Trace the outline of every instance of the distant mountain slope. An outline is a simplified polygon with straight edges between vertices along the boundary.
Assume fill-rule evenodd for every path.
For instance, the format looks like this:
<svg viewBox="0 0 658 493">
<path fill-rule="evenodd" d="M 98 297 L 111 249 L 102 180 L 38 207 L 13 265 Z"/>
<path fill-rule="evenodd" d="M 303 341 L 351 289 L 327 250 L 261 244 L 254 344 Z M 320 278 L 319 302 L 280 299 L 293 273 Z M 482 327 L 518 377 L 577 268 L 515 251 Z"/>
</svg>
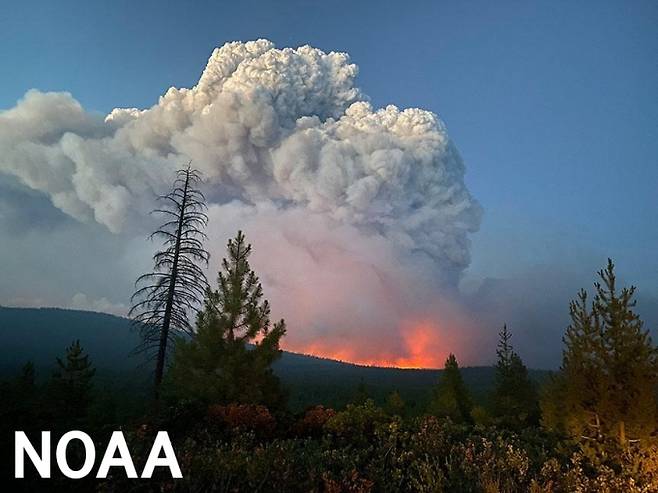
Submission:
<svg viewBox="0 0 658 493">
<path fill-rule="evenodd" d="M 128 368 L 137 365 L 139 360 L 128 355 L 138 343 L 139 335 L 131 330 L 128 320 L 108 314 L 55 308 L 12 308 L 0 307 L 0 363 L 2 367 L 9 368 L 23 365 L 29 359 L 37 366 L 50 366 L 54 363 L 55 357 L 63 355 L 67 346 L 75 339 L 79 339 L 97 367 L 116 369 Z"/>
<path fill-rule="evenodd" d="M 139 341 L 138 334 L 132 331 L 128 319 L 101 313 L 49 308 L 0 308 L 0 371 L 5 375 L 16 372 L 28 359 L 43 371 L 53 366 L 56 357 L 62 355 L 73 339 L 79 339 L 100 372 L 127 375 L 133 377 L 137 371 L 148 375 L 148 368 L 136 369 L 143 360 L 129 354 Z M 328 359 L 288 352 L 284 352 L 281 359 L 275 363 L 275 370 L 289 390 L 289 399 L 292 409 L 301 409 L 309 405 L 319 403 L 335 406 L 342 406 L 351 399 L 360 383 L 364 384 L 367 390 L 376 400 L 383 402 L 387 394 L 396 388 L 409 403 L 422 406 L 429 396 L 431 388 L 439 378 L 440 370 L 419 370 L 360 366 Z M 481 400 L 493 385 L 494 371 L 492 367 L 470 367 L 461 369 L 464 379 L 477 399 Z M 548 372 L 532 371 L 533 377 L 538 380 L 544 379 Z"/>
</svg>

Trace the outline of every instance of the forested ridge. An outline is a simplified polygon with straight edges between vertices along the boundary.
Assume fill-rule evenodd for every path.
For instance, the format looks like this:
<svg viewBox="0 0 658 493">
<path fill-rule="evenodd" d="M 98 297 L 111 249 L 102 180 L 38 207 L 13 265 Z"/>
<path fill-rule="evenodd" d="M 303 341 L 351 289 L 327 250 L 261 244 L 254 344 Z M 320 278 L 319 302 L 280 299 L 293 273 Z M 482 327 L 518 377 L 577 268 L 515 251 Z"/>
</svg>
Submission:
<svg viewBox="0 0 658 493">
<path fill-rule="evenodd" d="M 4 343 L 0 346 L 0 375 L 6 378 L 16 374 L 28 359 L 35 364 L 37 380 L 48 378 L 57 358 L 71 341 L 80 340 L 97 369 L 97 378 L 116 388 L 131 386 L 138 388 L 148 387 L 148 377 L 140 368 L 144 359 L 131 353 L 139 339 L 126 318 L 103 313 L 55 308 L 30 308 L 0 307 L 0 337 Z M 429 391 L 436 382 L 443 369 L 409 369 L 374 367 L 360 365 L 286 351 L 282 351 L 281 358 L 274 363 L 274 370 L 288 390 L 290 408 L 298 412 L 310 405 L 343 406 L 350 401 L 358 385 L 363 382 L 376 402 L 383 403 L 390 392 L 397 389 L 407 401 L 418 401 L 419 407 L 428 399 Z M 495 367 L 466 367 L 461 369 L 465 382 L 473 394 L 480 400 L 486 400 L 487 392 L 492 388 L 495 377 Z M 539 383 L 546 380 L 550 372 L 546 370 L 530 370 L 532 378 Z"/>
<path fill-rule="evenodd" d="M 15 430 L 25 431 L 32 440 L 40 430 L 52 430 L 56 437 L 70 430 L 86 430 L 102 448 L 113 430 L 123 430 L 139 470 L 145 463 L 149 445 L 161 429 L 170 434 L 184 477 L 175 480 L 162 469 L 152 478 L 135 483 L 121 466 L 115 466 L 107 478 L 88 477 L 74 483 L 59 473 L 45 484 L 32 472 L 11 488 L 27 490 L 131 491 L 470 492 L 504 493 L 523 492 L 658 492 L 658 349 L 636 311 L 636 287 L 619 284 L 612 259 L 595 275 L 592 288 L 578 291 L 567 308 L 570 322 L 564 330 L 562 364 L 554 373 L 530 371 L 515 348 L 513 327 L 501 324 L 496 347 L 490 347 L 493 368 L 461 368 L 458 354 L 450 353 L 441 371 L 364 367 L 281 351 L 288 329 L 284 319 L 273 320 L 265 291 L 249 261 L 253 249 L 241 230 L 227 242 L 226 253 L 214 280 L 209 280 L 200 266 L 209 260 L 204 248 L 206 219 L 203 194 L 194 188 L 200 177 L 189 165 L 178 172 L 170 193 L 163 196 L 163 224 L 152 234 L 163 243 L 153 256 L 153 270 L 138 276 L 128 320 L 107 315 L 58 310 L 0 309 L 0 331 L 5 377 L 0 383 L 0 436 L 8 444 Z M 85 458 L 79 446 L 65 452 L 74 468 Z M 10 479 L 11 458 L 0 461 L 0 473 Z"/>
</svg>

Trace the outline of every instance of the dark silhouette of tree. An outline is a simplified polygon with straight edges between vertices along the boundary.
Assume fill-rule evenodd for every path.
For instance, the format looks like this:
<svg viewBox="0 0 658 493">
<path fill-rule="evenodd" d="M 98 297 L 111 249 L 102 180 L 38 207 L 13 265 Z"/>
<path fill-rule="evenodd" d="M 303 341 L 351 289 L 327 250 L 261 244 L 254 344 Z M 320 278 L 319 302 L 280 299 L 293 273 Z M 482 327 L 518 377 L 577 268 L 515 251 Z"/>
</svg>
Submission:
<svg viewBox="0 0 658 493">
<path fill-rule="evenodd" d="M 24 431 L 33 443 L 39 443 L 41 430 L 51 430 L 53 422 L 43 420 L 42 392 L 35 382 L 35 371 L 33 363 L 29 362 L 22 367 L 20 374 L 9 379 L 0 380 L 0 439 L 0 443 L 7 445 L 0 449 L 0 476 L 5 481 L 13 476 L 14 461 L 13 448 L 8 445 L 13 443 L 15 431 Z M 27 479 L 23 481 L 23 486 L 15 491 L 36 491 L 36 487 L 32 485 L 32 477 L 28 468 Z M 6 488 L 7 491 L 14 490 L 11 488 Z"/>
<path fill-rule="evenodd" d="M 168 194 L 160 197 L 164 204 L 163 208 L 152 211 L 166 216 L 166 222 L 151 235 L 150 239 L 159 238 L 163 240 L 164 249 L 154 255 L 154 271 L 139 277 L 136 283 L 137 290 L 131 300 L 133 304 L 128 315 L 140 331 L 143 343 L 137 348 L 137 352 L 145 352 L 155 358 L 154 392 L 157 401 L 163 376 L 169 343 L 182 334 L 192 335 L 193 330 L 188 318 L 190 312 L 196 311 L 208 286 L 207 279 L 198 264 L 208 264 L 209 254 L 204 248 L 203 242 L 207 237 L 203 231 L 208 221 L 204 195 L 197 188 L 201 178 L 199 172 L 189 167 L 178 170 L 172 189 Z"/>
<path fill-rule="evenodd" d="M 437 416 L 447 416 L 453 421 L 459 423 L 468 423 L 472 422 L 471 414 L 472 404 L 471 398 L 462 378 L 456 358 L 454 354 L 450 354 L 445 363 L 444 371 L 442 373 L 438 384 L 434 390 L 433 397 L 430 403 L 429 410 L 430 413 Z"/>
<path fill-rule="evenodd" d="M 17 382 L 20 387 L 27 389 L 31 392 L 35 385 L 35 370 L 33 362 L 29 361 L 21 368 L 21 373 L 18 378 Z"/>
<path fill-rule="evenodd" d="M 500 338 L 498 342 L 495 386 L 491 400 L 492 406 L 492 414 L 497 423 L 507 427 L 518 428 L 538 424 L 539 414 L 538 398 L 535 386 L 529 377 L 527 369 L 519 356 L 513 349 L 511 342 L 511 334 L 505 324 L 499 334 Z"/>
<path fill-rule="evenodd" d="M 367 400 L 371 398 L 370 394 L 366 385 L 362 377 L 353 393 L 352 400 L 351 398 L 351 403 L 356 405 L 360 405 L 364 404 Z"/>
<path fill-rule="evenodd" d="M 179 397 L 220 404 L 232 403 L 263 404 L 273 407 L 283 406 L 283 398 L 278 379 L 273 373 L 271 365 L 280 355 L 279 343 L 286 330 L 284 320 L 270 325 L 270 307 L 266 300 L 262 301 L 263 291 L 258 278 L 249 265 L 248 258 L 251 253 L 251 245 L 246 245 L 243 233 L 238 231 L 237 237 L 228 241 L 228 257 L 222 260 L 222 270 L 218 275 L 218 289 L 207 291 L 203 308 L 198 315 L 196 336 L 191 340 L 179 339 L 168 377 L 172 393 Z"/>
<path fill-rule="evenodd" d="M 387 396 L 385 404 L 385 411 L 391 416 L 398 416 L 402 418 L 406 417 L 406 404 L 396 389 Z"/>
<path fill-rule="evenodd" d="M 551 382 L 542 399 L 543 422 L 546 427 L 563 431 L 590 444 L 613 440 L 625 450 L 631 442 L 646 445 L 657 430 L 658 412 L 655 392 L 658 384 L 658 351 L 639 317 L 633 310 L 635 306 L 635 287 L 617 289 L 613 263 L 609 258 L 607 267 L 598 272 L 601 282 L 595 283 L 595 297 L 589 306 L 586 292 L 582 290 L 570 306 L 571 322 L 564 337 L 565 348 L 560 372 Z"/>
<path fill-rule="evenodd" d="M 89 407 L 92 401 L 93 378 L 96 372 L 87 354 L 85 354 L 79 340 L 75 340 L 66 350 L 65 359 L 57 358 L 57 367 L 53 374 L 48 391 L 48 399 L 51 411 L 54 415 L 54 420 L 58 425 L 70 428 L 73 424 L 79 426 L 84 423 L 88 416 Z"/>
<path fill-rule="evenodd" d="M 35 380 L 35 370 L 33 362 L 27 362 L 22 368 L 20 374 L 12 380 L 0 382 L 0 395 L 4 396 L 0 404 L 0 429 L 12 428 L 10 430 L 25 430 L 36 429 L 39 423 L 37 423 L 37 414 L 40 407 L 37 402 L 39 395 Z"/>
</svg>

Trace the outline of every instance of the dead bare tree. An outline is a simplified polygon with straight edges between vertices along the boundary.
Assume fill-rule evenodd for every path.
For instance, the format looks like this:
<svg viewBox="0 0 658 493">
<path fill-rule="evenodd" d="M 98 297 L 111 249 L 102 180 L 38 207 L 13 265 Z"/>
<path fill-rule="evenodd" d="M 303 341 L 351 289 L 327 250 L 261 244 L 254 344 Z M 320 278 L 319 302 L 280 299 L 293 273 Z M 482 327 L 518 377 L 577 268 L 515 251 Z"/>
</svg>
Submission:
<svg viewBox="0 0 658 493">
<path fill-rule="evenodd" d="M 208 287 L 206 276 L 198 264 L 208 264 L 210 254 L 204 249 L 203 241 L 207 239 L 204 229 L 207 225 L 205 197 L 197 188 L 201 178 L 200 173 L 189 166 L 177 171 L 171 192 L 158 198 L 164 202 L 163 207 L 152 212 L 165 215 L 167 220 L 149 237 L 162 239 L 164 249 L 154 253 L 154 270 L 139 277 L 135 284 L 136 290 L 131 299 L 132 306 L 128 315 L 139 330 L 143 341 L 135 352 L 144 352 L 156 360 L 154 383 L 154 394 L 157 402 L 164 372 L 168 348 L 176 336 L 194 333 L 188 317 L 196 311 Z"/>
</svg>

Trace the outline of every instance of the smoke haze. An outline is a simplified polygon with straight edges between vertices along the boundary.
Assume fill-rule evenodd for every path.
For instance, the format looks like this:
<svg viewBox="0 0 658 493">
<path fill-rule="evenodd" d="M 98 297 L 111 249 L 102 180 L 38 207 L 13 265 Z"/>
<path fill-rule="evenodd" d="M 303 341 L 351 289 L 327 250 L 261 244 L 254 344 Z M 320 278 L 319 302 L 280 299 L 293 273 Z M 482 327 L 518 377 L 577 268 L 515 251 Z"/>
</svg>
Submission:
<svg viewBox="0 0 658 493">
<path fill-rule="evenodd" d="M 491 348 L 498 322 L 483 313 L 495 304 L 486 297 L 467 298 L 459 292 L 459 282 L 470 261 L 470 235 L 478 230 L 483 212 L 464 184 L 465 166 L 438 116 L 422 109 L 374 108 L 355 83 L 358 70 L 345 53 L 326 53 L 308 46 L 278 49 L 268 40 L 228 43 L 213 52 L 197 84 L 191 88 L 170 88 L 150 109 L 118 108 L 105 115 L 85 110 L 71 94 L 30 91 L 13 108 L 0 112 L 0 227 L 8 233 L 1 251 L 21 251 L 9 273 L 13 282 L 0 285 L 0 302 L 8 304 L 50 304 L 124 313 L 133 279 L 149 267 L 153 246 L 142 240 L 154 224 L 149 214 L 156 196 L 168 190 L 175 170 L 190 161 L 205 175 L 204 191 L 209 199 L 211 268 L 208 276 L 213 281 L 229 237 L 242 228 L 254 246 L 252 265 L 260 276 L 276 316 L 288 320 L 285 348 L 359 362 L 408 366 L 440 366 L 451 351 L 468 363 L 483 363 L 483 347 Z M 67 296 L 54 291 L 46 280 L 50 276 L 73 290 Z"/>
</svg>

